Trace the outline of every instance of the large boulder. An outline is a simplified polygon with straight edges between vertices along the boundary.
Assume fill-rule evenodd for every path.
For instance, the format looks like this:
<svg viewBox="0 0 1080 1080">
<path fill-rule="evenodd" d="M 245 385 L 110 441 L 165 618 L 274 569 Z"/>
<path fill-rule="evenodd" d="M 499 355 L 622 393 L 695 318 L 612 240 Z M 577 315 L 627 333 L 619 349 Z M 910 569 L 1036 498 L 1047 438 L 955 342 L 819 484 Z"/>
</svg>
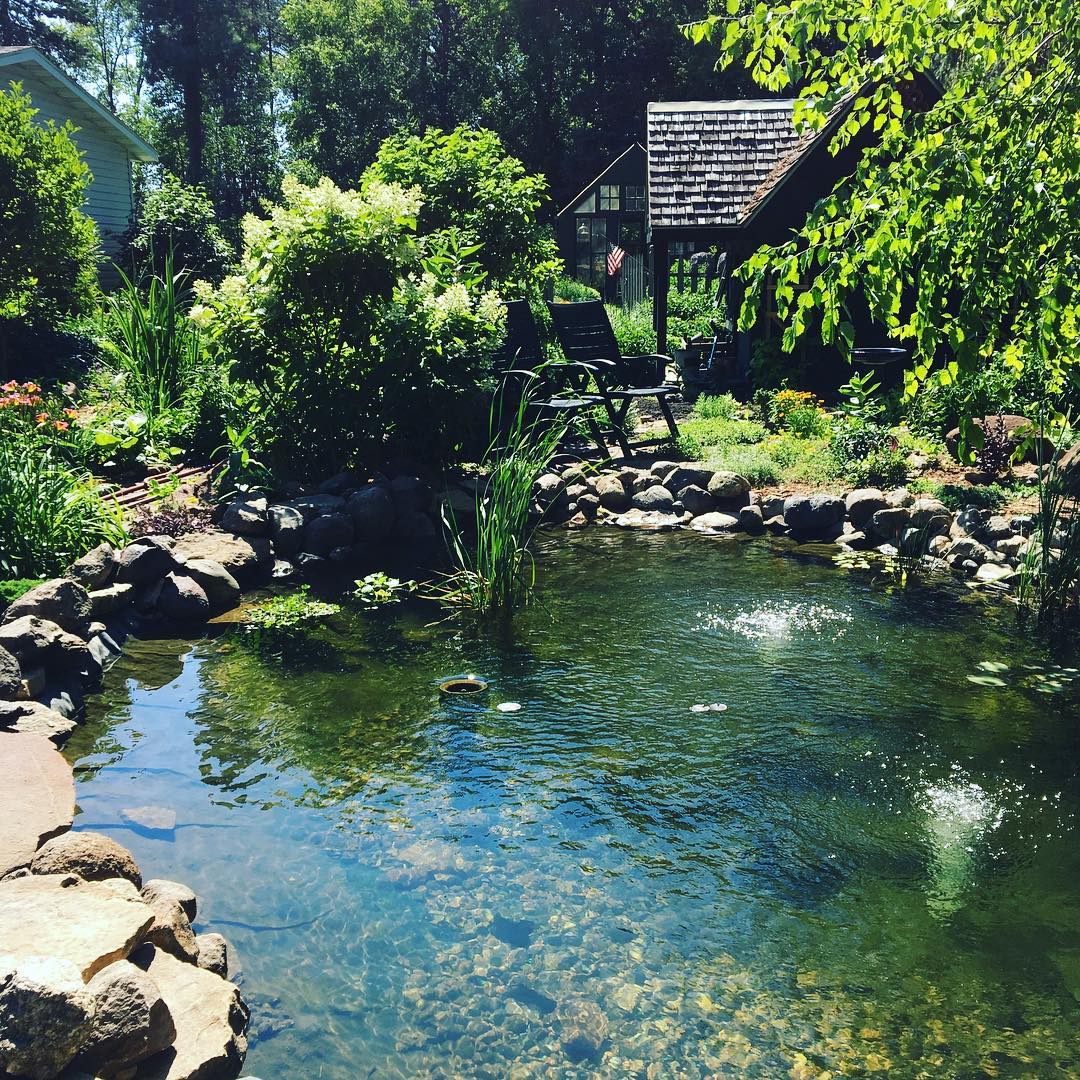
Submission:
<svg viewBox="0 0 1080 1080">
<path fill-rule="evenodd" d="M 65 715 L 50 707 L 37 701 L 0 701 L 0 727 L 8 731 L 27 733 L 43 736 L 59 746 L 71 735 L 77 725 L 73 718 Z"/>
<path fill-rule="evenodd" d="M 668 488 L 657 484 L 653 485 L 634 495 L 631 501 L 633 507 L 645 511 L 659 512 L 665 514 L 672 513 L 674 499 Z"/>
<path fill-rule="evenodd" d="M 603 508 L 614 513 L 621 513 L 630 508 L 631 499 L 623 480 L 618 474 L 604 474 L 596 480 L 594 488 L 600 504 Z"/>
<path fill-rule="evenodd" d="M 204 622 L 210 615 L 210 603 L 205 591 L 190 575 L 173 572 L 166 576 L 157 599 L 157 611 L 166 618 L 178 623 L 195 623 Z"/>
<path fill-rule="evenodd" d="M 246 1032 L 249 1013 L 237 987 L 215 973 L 190 965 L 159 949 L 141 949 L 136 961 L 145 968 L 158 987 L 175 1024 L 176 1034 L 170 1051 L 140 1065 L 139 1080 L 229 1080 L 240 1073 L 247 1050 Z"/>
<path fill-rule="evenodd" d="M 663 483 L 673 494 L 677 494 L 681 489 L 692 485 L 707 491 L 714 475 L 714 471 L 704 467 L 684 464 L 675 467 L 664 478 Z"/>
<path fill-rule="evenodd" d="M 875 512 L 872 516 L 869 524 L 870 530 L 874 535 L 890 542 L 894 543 L 901 537 L 910 524 L 911 518 L 911 510 L 906 506 L 899 505 L 895 506 L 887 506 Z"/>
<path fill-rule="evenodd" d="M 91 604 L 87 591 L 83 586 L 69 578 L 58 578 L 43 583 L 31 589 L 10 604 L 3 614 L 2 623 L 12 622 L 24 616 L 35 616 L 53 622 L 69 633 L 84 639 L 90 637 Z"/>
<path fill-rule="evenodd" d="M 30 865 L 32 873 L 40 875 L 75 874 L 87 881 L 103 881 L 121 878 L 131 882 L 137 888 L 141 888 L 141 874 L 132 854 L 115 840 L 103 834 L 87 831 L 64 833 L 46 842 L 35 855 Z"/>
<path fill-rule="evenodd" d="M 330 513 L 316 518 L 309 522 L 305 530 L 302 548 L 309 553 L 324 557 L 336 548 L 346 546 L 353 542 L 355 531 L 351 518 L 343 513 Z"/>
<path fill-rule="evenodd" d="M 407 510 L 399 514 L 395 528 L 397 535 L 404 541 L 412 543 L 431 541 L 439 535 L 439 531 L 429 513 L 419 510 Z"/>
<path fill-rule="evenodd" d="M 146 941 L 188 963 L 195 964 L 198 959 L 198 946 L 188 917 L 178 900 L 161 891 L 156 890 L 142 896 L 154 913 L 154 919 L 146 935 Z"/>
<path fill-rule="evenodd" d="M 764 516 L 761 506 L 751 504 L 744 507 L 738 513 L 738 524 L 741 529 L 752 535 L 759 535 L 765 531 Z"/>
<path fill-rule="evenodd" d="M 80 673 L 86 685 L 94 685 L 100 677 L 101 671 L 100 663 L 95 659 L 84 640 L 65 631 L 56 623 L 31 615 L 25 615 L 13 621 L 0 626 L 0 646 L 9 651 L 19 662 L 24 671 L 39 666 L 51 670 Z"/>
<path fill-rule="evenodd" d="M 821 540 L 833 538 L 840 529 L 846 510 L 844 501 L 836 496 L 823 493 L 817 493 L 809 496 L 803 495 L 793 496 L 785 500 L 784 509 L 784 519 L 788 527 L 796 538 L 806 540 Z"/>
<path fill-rule="evenodd" d="M 93 618 L 97 620 L 102 620 L 129 606 L 135 600 L 135 589 L 133 585 L 126 583 L 112 583 L 89 593 Z"/>
<path fill-rule="evenodd" d="M 258 537 L 241 537 L 218 531 L 192 533 L 177 540 L 174 550 L 175 557 L 184 563 L 192 559 L 209 559 L 224 567 L 241 586 L 255 582 L 264 571 L 268 571 L 273 561 L 272 549 L 269 539 Z"/>
<path fill-rule="evenodd" d="M 618 527 L 656 531 L 668 531 L 680 528 L 689 520 L 689 515 L 685 513 L 666 513 L 662 511 L 634 508 L 615 518 L 613 523 Z"/>
<path fill-rule="evenodd" d="M 434 500 L 432 488 L 425 482 L 416 476 L 406 475 L 394 476 L 390 484 L 390 491 L 396 510 L 400 515 L 410 511 L 428 512 L 434 507 Z"/>
<path fill-rule="evenodd" d="M 341 512 L 345 506 L 345 501 L 340 495 L 326 494 L 312 494 L 298 496 L 290 500 L 288 504 L 301 512 L 305 520 L 308 521 L 323 514 Z"/>
<path fill-rule="evenodd" d="M 52 1080 L 71 1062 L 91 1032 L 94 1009 L 93 993 L 85 986 L 79 968 L 68 959 L 43 955 L 23 957 L 17 964 L 12 964 L 9 957 L 0 957 L 0 1067 L 4 1074 L 38 1080 Z"/>
<path fill-rule="evenodd" d="M 377 543 L 386 539 L 393 528 L 396 516 L 396 511 L 394 501 L 385 484 L 370 484 L 351 495 L 345 504 L 345 509 L 353 523 L 356 540 L 370 543 Z"/>
<path fill-rule="evenodd" d="M 22 674 L 19 662 L 16 658 L 7 648 L 0 646 L 0 699 L 12 699 L 20 693 L 22 686 Z"/>
<path fill-rule="evenodd" d="M 696 531 L 710 533 L 732 532 L 738 530 L 740 526 L 740 519 L 734 515 L 718 511 L 714 511 L 698 516 L 690 523 L 690 527 Z"/>
<path fill-rule="evenodd" d="M 5 777 L 0 786 L 0 877 L 29 864 L 40 844 L 70 828 L 73 820 L 75 802 L 72 769 L 48 739 L 39 734 L 0 731 L 0 757 Z M 0 953 L 9 951 L 0 935 Z"/>
<path fill-rule="evenodd" d="M 197 935 L 196 942 L 198 949 L 198 967 L 211 971 L 224 978 L 228 973 L 228 944 L 224 936 L 218 933 L 211 932 Z"/>
<path fill-rule="evenodd" d="M 147 536 L 135 540 L 121 551 L 119 556 L 116 576 L 118 581 L 139 587 L 148 585 L 162 578 L 177 565 L 169 541 L 164 537 Z"/>
<path fill-rule="evenodd" d="M 751 488 L 750 482 L 744 477 L 731 471 L 721 470 L 713 473 L 708 486 L 708 491 L 722 508 L 739 508 L 748 502 Z"/>
<path fill-rule="evenodd" d="M 199 585 L 208 599 L 211 609 L 218 611 L 233 607 L 240 600 L 241 592 L 238 582 L 221 564 L 212 559 L 186 559 L 184 572 Z"/>
<path fill-rule="evenodd" d="M 68 576 L 79 583 L 88 591 L 102 588 L 109 582 L 117 567 L 117 553 L 111 544 L 102 543 L 75 561 L 69 569 Z"/>
<path fill-rule="evenodd" d="M 265 535 L 268 529 L 267 499 L 261 497 L 233 501 L 225 508 L 220 523 L 223 530 L 227 532 L 241 535 L 258 536 Z"/>
<path fill-rule="evenodd" d="M 165 879 L 152 879 L 144 884 L 141 893 L 144 900 L 151 904 L 160 900 L 167 900 L 178 903 L 189 921 L 194 921 L 197 914 L 197 898 L 194 892 L 186 885 Z"/>
<path fill-rule="evenodd" d="M 953 519 L 951 512 L 937 499 L 925 497 L 915 498 L 910 508 L 911 515 L 910 526 L 928 535 L 943 535 L 949 532 Z"/>
<path fill-rule="evenodd" d="M 142 940 L 153 919 L 153 912 L 142 900 L 131 883 L 123 880 L 87 881 L 70 874 L 40 876 L 34 874 L 0 881 L 0 938 L 4 952 L 20 964 L 28 957 L 46 955 L 72 961 L 85 980 L 117 960 L 126 958 Z"/>
<path fill-rule="evenodd" d="M 267 516 L 269 533 L 274 545 L 275 552 L 280 555 L 293 555 L 300 550 L 305 520 L 301 511 L 294 506 L 283 504 L 275 504 L 268 507 Z"/>
<path fill-rule="evenodd" d="M 93 1023 L 75 1061 L 76 1067 L 95 1075 L 110 1076 L 170 1047 L 176 1035 L 176 1029 L 168 1008 L 155 982 L 145 971 L 125 960 L 110 965 L 96 974 L 85 988 L 92 997 Z"/>
<path fill-rule="evenodd" d="M 887 505 L 884 494 L 881 490 L 874 488 L 864 488 L 851 491 L 846 497 L 845 502 L 847 517 L 857 529 L 861 529 L 872 518 L 873 514 Z"/>
<path fill-rule="evenodd" d="M 715 500 L 705 488 L 693 484 L 689 484 L 678 491 L 676 495 L 677 499 L 682 505 L 686 511 L 696 516 L 711 511 L 715 505 Z"/>
</svg>

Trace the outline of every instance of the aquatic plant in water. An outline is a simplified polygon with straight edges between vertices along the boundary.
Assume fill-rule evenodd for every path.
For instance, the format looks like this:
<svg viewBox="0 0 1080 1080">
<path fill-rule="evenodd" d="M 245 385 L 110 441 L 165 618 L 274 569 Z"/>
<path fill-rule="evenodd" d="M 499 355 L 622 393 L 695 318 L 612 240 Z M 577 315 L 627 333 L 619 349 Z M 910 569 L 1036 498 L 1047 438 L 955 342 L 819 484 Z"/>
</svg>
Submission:
<svg viewBox="0 0 1080 1080">
<path fill-rule="evenodd" d="M 273 597 L 252 608 L 247 615 L 248 625 L 259 629 L 283 632 L 295 631 L 307 624 L 340 613 L 340 605 L 316 600 L 310 597 L 310 587 L 305 585 L 295 592 Z"/>
<path fill-rule="evenodd" d="M 372 609 L 397 604 L 416 589 L 417 583 L 411 580 L 403 582 L 399 579 L 390 577 L 382 572 L 375 572 L 355 581 L 354 597 L 360 601 L 362 607 Z"/>
</svg>

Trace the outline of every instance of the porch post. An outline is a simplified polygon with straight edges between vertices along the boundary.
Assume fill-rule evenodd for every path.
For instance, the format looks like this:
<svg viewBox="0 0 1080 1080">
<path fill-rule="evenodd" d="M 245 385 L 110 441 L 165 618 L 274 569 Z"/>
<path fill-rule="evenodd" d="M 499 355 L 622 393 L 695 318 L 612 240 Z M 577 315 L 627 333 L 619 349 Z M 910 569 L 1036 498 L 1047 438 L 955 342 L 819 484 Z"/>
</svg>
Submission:
<svg viewBox="0 0 1080 1080">
<path fill-rule="evenodd" d="M 654 230 L 653 237 L 653 262 L 654 324 L 657 336 L 657 352 L 662 355 L 668 355 L 667 340 L 667 306 L 669 287 L 670 269 L 668 241 L 665 234 L 657 234 Z"/>
</svg>

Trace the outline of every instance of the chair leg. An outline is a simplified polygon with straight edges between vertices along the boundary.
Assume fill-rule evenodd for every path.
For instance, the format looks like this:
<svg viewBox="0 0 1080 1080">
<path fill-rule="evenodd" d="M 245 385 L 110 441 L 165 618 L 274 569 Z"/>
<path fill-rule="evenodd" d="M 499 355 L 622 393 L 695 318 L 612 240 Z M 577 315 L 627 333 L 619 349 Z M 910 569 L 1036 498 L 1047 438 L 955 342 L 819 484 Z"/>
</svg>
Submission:
<svg viewBox="0 0 1080 1080">
<path fill-rule="evenodd" d="M 601 452 L 606 458 L 610 457 L 606 441 L 603 433 L 595 418 L 591 412 L 586 412 L 583 417 L 590 434 L 597 445 Z"/>
<path fill-rule="evenodd" d="M 662 394 L 657 396 L 658 402 L 672 437 L 673 441 L 677 441 L 679 437 L 679 433 L 666 396 Z"/>
</svg>

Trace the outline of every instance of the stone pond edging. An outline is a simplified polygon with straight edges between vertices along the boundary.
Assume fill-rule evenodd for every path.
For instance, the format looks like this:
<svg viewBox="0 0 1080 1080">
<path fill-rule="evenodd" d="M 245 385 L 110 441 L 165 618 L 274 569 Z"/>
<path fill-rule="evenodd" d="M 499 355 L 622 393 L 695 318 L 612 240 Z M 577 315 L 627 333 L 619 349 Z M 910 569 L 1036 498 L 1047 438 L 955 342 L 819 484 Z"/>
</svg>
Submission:
<svg viewBox="0 0 1080 1080">
<path fill-rule="evenodd" d="M 1029 515 L 1004 516 L 970 505 L 955 514 L 937 499 L 916 496 L 903 487 L 885 491 L 873 488 L 854 489 L 842 495 L 821 492 L 786 496 L 765 496 L 753 490 L 748 480 L 732 472 L 710 469 L 694 462 L 657 461 L 645 468 L 619 465 L 596 472 L 575 464 L 542 475 L 533 489 L 538 508 L 548 522 L 573 529 L 597 525 L 658 530 L 688 529 L 709 534 L 775 534 L 801 542 L 829 543 L 847 551 L 896 556 L 898 549 L 923 545 L 928 563 L 980 584 L 1007 590 L 1017 586 L 1020 564 L 1036 542 L 1031 537 L 1035 522 Z"/>
<path fill-rule="evenodd" d="M 273 580 L 362 564 L 391 548 L 429 550 L 440 541 L 437 501 L 431 486 L 411 474 L 363 481 L 342 473 L 318 488 L 277 502 L 258 497 L 236 500 L 221 511 L 215 529 L 181 536 L 143 536 L 118 551 L 103 544 L 73 563 L 67 576 L 42 583 L 11 604 L 0 619 L 0 756 L 6 775 L 0 790 L 0 1069 L 35 1080 L 105 1076 L 137 1080 L 230 1080 L 240 1073 L 246 1051 L 247 1008 L 227 973 L 227 943 L 219 934 L 194 934 L 197 898 L 183 884 L 161 880 L 144 882 L 131 853 L 106 835 L 70 831 L 75 812 L 73 770 L 57 750 L 81 718 L 84 695 L 96 689 L 127 634 L 143 621 L 193 630 L 236 605 L 245 591 Z M 954 514 L 936 500 L 916 497 L 904 489 L 762 498 L 742 476 L 689 463 L 658 461 L 643 469 L 621 464 L 598 471 L 575 463 L 541 476 L 535 487 L 536 510 L 548 523 L 573 528 L 599 525 L 656 530 L 687 528 L 707 534 L 774 534 L 889 555 L 914 534 L 927 539 L 929 558 L 976 582 L 1008 589 L 1031 542 L 1032 518 L 999 516 L 971 507 Z M 441 497 L 460 520 L 467 520 L 482 481 L 452 483 Z"/>
</svg>

